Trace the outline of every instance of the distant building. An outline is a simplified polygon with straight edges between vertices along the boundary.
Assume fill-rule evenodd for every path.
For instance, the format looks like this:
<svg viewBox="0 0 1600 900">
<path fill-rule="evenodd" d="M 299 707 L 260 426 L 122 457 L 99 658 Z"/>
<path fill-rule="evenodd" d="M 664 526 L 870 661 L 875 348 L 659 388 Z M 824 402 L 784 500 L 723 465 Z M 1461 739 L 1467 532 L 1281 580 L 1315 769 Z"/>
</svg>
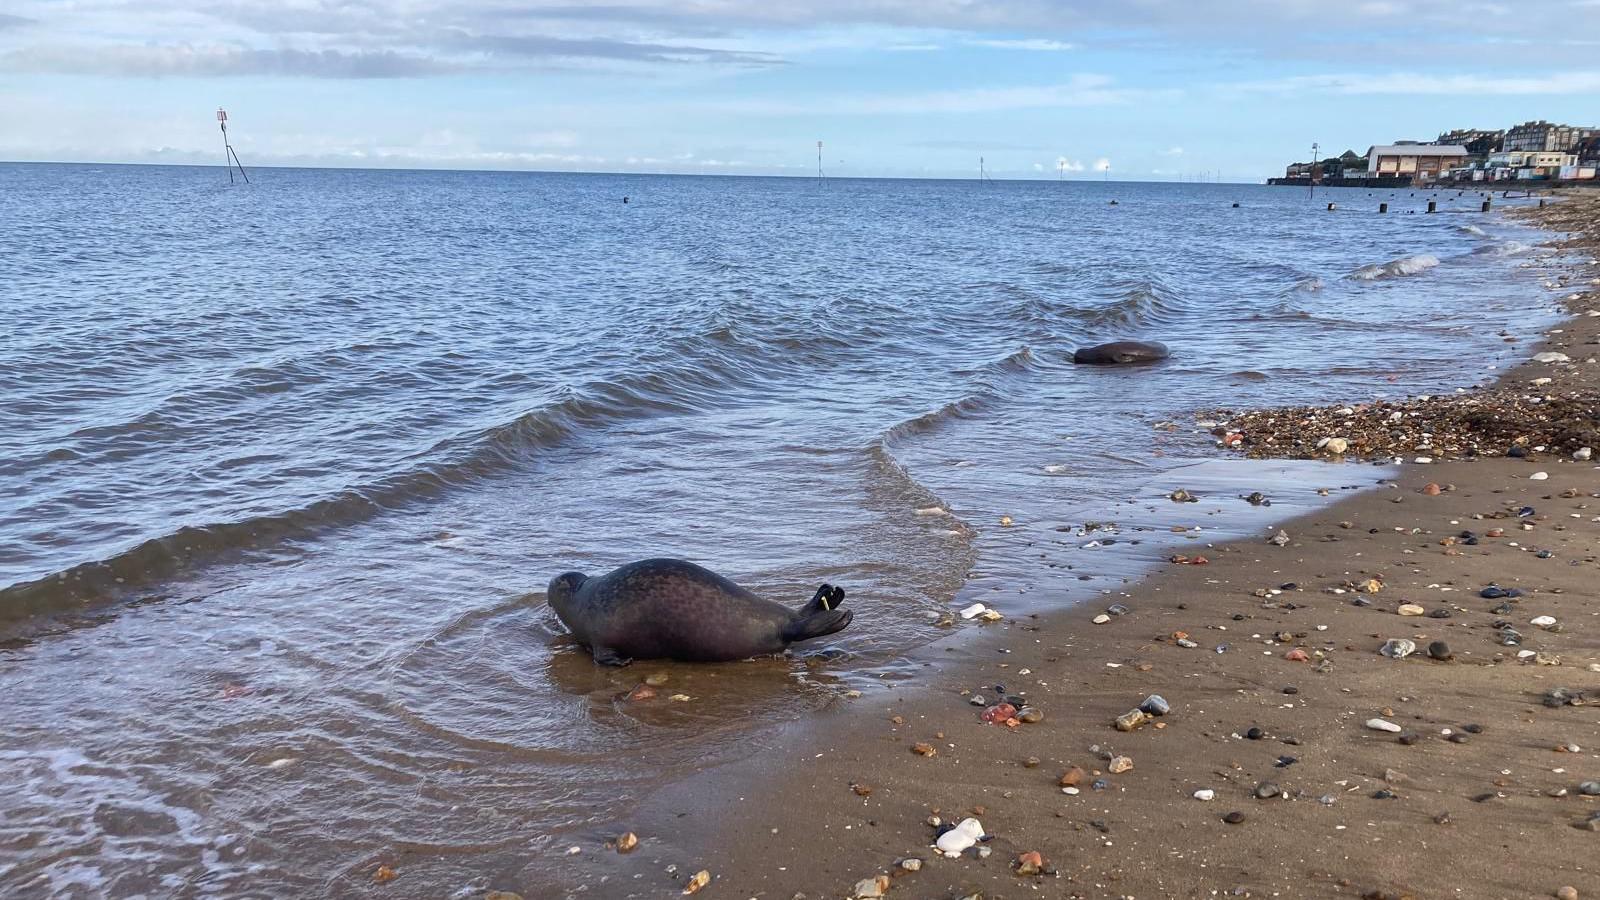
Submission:
<svg viewBox="0 0 1600 900">
<path fill-rule="evenodd" d="M 1578 164 L 1584 166 L 1600 166 L 1600 133 L 1586 137 L 1573 148 L 1573 153 L 1578 159 Z"/>
<path fill-rule="evenodd" d="M 1505 133 L 1501 150 L 1508 151 L 1563 152 L 1572 150 L 1583 139 L 1600 133 L 1600 128 L 1554 124 L 1543 120 L 1536 120 L 1517 125 Z"/>
<path fill-rule="evenodd" d="M 1458 167 L 1466 161 L 1469 152 L 1460 145 L 1443 146 L 1402 142 L 1390 145 L 1377 145 L 1370 148 L 1367 154 L 1367 177 L 1409 177 L 1425 180 L 1437 178 L 1445 171 Z"/>
<path fill-rule="evenodd" d="M 1457 145 L 1465 147 L 1470 157 L 1482 158 L 1502 150 L 1506 132 L 1502 130 L 1460 129 L 1441 134 L 1434 143 L 1438 145 Z"/>
<path fill-rule="evenodd" d="M 1563 169 L 1577 166 L 1578 158 L 1575 154 L 1557 151 L 1503 151 L 1492 155 L 1485 161 L 1485 167 L 1495 179 L 1515 178 L 1520 179 L 1560 178 Z"/>
</svg>

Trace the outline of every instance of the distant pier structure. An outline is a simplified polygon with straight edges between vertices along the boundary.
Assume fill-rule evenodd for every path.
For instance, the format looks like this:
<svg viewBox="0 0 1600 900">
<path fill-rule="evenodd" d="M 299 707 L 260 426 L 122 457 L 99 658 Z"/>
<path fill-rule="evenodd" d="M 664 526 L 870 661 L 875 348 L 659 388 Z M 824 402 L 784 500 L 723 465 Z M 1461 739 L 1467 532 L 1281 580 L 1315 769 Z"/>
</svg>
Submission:
<svg viewBox="0 0 1600 900">
<path fill-rule="evenodd" d="M 233 175 L 234 167 L 237 166 L 238 172 L 245 182 L 249 183 L 248 177 L 235 151 L 232 147 L 227 132 L 228 115 L 223 108 L 219 107 L 216 113 L 216 117 L 224 140 L 225 154 L 225 167 L 229 173 L 230 184 L 236 183 Z"/>
</svg>

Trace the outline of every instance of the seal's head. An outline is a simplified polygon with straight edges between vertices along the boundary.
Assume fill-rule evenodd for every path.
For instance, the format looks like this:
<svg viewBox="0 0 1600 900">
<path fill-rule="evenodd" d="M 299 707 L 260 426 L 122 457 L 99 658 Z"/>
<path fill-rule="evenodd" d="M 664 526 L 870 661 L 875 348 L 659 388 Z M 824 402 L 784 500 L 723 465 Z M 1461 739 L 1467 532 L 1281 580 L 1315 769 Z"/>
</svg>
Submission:
<svg viewBox="0 0 1600 900">
<path fill-rule="evenodd" d="M 550 581 L 547 593 L 547 602 L 560 618 L 566 621 L 573 601 L 578 591 L 587 579 L 585 574 L 574 571 L 561 574 Z"/>
</svg>

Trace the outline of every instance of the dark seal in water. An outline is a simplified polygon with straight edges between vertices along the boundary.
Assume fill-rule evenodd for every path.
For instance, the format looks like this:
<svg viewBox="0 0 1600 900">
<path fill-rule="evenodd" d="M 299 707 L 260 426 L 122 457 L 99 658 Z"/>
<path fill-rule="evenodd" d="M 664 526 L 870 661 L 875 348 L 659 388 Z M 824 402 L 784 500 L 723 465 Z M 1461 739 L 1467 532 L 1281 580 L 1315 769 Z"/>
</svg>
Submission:
<svg viewBox="0 0 1600 900">
<path fill-rule="evenodd" d="M 564 625 L 605 665 L 625 665 L 633 659 L 668 658 L 685 661 L 727 661 L 780 652 L 790 644 L 838 632 L 852 622 L 852 611 L 838 608 L 845 591 L 824 583 L 812 599 L 796 611 L 760 597 L 724 578 L 690 562 L 674 559 L 650 559 L 625 565 L 596 579 L 577 572 L 564 573 L 550 581 L 547 600 Z"/>
<path fill-rule="evenodd" d="M 1168 348 L 1163 344 L 1155 342 L 1119 341 L 1075 351 L 1072 362 L 1079 364 L 1106 365 L 1119 365 L 1157 361 L 1168 357 L 1169 353 Z"/>
</svg>

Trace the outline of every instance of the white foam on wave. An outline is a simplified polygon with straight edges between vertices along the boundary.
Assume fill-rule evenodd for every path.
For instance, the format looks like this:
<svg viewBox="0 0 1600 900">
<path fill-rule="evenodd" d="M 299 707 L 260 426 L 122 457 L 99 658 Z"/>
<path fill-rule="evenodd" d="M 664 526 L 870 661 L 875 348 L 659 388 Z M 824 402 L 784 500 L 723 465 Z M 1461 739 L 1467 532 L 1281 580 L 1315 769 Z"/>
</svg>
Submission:
<svg viewBox="0 0 1600 900">
<path fill-rule="evenodd" d="M 1417 254 L 1411 256 L 1401 257 L 1384 264 L 1364 266 L 1351 273 L 1348 277 L 1355 280 L 1373 280 L 1387 277 L 1406 276 L 1414 275 L 1439 265 L 1440 261 L 1437 257 L 1427 254 Z"/>
<path fill-rule="evenodd" d="M 919 508 L 915 510 L 915 515 L 928 517 L 935 516 L 946 516 L 950 515 L 949 511 L 940 506 L 930 506 L 932 507 Z"/>
<path fill-rule="evenodd" d="M 1462 232 L 1482 237 L 1487 237 L 1487 233 L 1478 226 L 1471 224 L 1458 226 Z"/>
</svg>

